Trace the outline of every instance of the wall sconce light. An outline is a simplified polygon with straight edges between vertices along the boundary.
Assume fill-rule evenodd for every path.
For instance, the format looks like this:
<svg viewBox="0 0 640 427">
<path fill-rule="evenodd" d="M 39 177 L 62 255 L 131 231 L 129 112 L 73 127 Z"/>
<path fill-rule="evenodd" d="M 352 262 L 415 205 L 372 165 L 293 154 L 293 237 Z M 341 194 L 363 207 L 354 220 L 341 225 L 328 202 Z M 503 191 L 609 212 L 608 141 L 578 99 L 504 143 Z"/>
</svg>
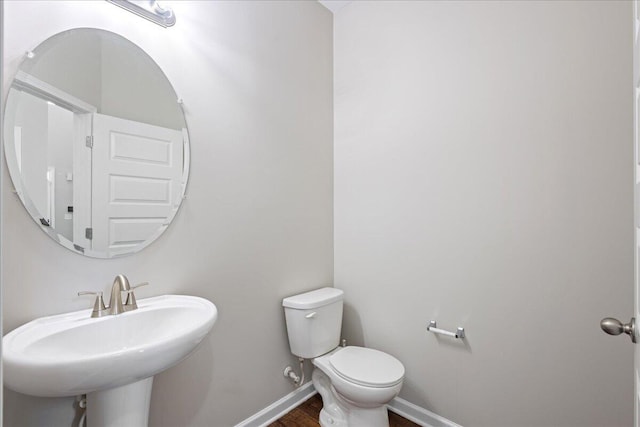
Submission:
<svg viewBox="0 0 640 427">
<path fill-rule="evenodd" d="M 157 0 L 105 0 L 131 12 L 164 27 L 169 27 L 174 25 L 176 21 L 175 16 L 171 8 L 164 8 L 158 4 Z"/>
</svg>

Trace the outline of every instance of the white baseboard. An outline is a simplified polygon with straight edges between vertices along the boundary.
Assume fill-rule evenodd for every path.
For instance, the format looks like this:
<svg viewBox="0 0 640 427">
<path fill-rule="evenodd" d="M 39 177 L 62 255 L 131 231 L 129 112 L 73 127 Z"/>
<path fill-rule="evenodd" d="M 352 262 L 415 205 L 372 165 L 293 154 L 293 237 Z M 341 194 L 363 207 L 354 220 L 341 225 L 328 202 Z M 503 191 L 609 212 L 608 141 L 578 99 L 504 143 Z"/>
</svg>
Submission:
<svg viewBox="0 0 640 427">
<path fill-rule="evenodd" d="M 458 424 L 416 405 L 413 404 L 401 398 L 397 397 L 387 405 L 389 410 L 423 427 L 463 427 Z"/>
<path fill-rule="evenodd" d="M 263 427 L 268 425 L 292 410 L 316 394 L 317 392 L 313 386 L 312 381 L 295 390 L 267 407 L 236 425 L 235 427 Z"/>
<path fill-rule="evenodd" d="M 306 401 L 317 393 L 311 382 L 309 382 L 280 399 L 257 413 L 236 425 L 235 427 L 264 427 L 275 421 Z M 389 410 L 423 427 L 463 427 L 447 419 L 396 396 L 387 406 Z"/>
</svg>

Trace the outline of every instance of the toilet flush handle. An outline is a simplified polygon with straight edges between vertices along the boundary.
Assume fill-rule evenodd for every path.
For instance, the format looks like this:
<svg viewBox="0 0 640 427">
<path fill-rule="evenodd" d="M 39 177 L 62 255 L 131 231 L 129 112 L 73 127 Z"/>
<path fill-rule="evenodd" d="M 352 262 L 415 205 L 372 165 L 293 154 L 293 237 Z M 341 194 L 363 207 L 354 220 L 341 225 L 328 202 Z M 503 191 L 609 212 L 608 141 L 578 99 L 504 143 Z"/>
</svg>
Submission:
<svg viewBox="0 0 640 427">
<path fill-rule="evenodd" d="M 310 319 L 314 318 L 316 314 L 316 312 L 312 312 L 308 314 L 305 317 L 305 318 Z"/>
</svg>

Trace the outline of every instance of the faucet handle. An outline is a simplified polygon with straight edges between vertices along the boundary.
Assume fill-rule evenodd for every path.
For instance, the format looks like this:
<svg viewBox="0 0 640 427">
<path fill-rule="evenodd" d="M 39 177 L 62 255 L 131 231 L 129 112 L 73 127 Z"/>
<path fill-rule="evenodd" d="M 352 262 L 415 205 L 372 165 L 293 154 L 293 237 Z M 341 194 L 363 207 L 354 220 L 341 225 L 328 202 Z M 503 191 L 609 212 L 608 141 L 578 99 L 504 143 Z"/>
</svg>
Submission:
<svg viewBox="0 0 640 427">
<path fill-rule="evenodd" d="M 143 282 L 132 286 L 130 286 L 131 290 L 133 290 L 139 287 L 148 285 L 151 283 L 147 282 Z"/>
<path fill-rule="evenodd" d="M 129 290 L 123 291 L 128 294 L 127 295 L 126 301 L 124 305 L 126 310 L 133 310 L 137 309 L 137 302 L 135 297 L 134 290 L 142 286 L 150 285 L 149 284 L 149 282 L 143 282 L 136 285 L 132 286 L 131 285 Z"/>
<path fill-rule="evenodd" d="M 77 293 L 78 296 L 87 295 L 96 295 L 96 298 L 94 304 L 93 310 L 91 316 L 93 318 L 101 317 L 106 313 L 106 309 L 103 298 L 103 291 L 92 292 L 94 291 L 81 291 Z"/>
</svg>

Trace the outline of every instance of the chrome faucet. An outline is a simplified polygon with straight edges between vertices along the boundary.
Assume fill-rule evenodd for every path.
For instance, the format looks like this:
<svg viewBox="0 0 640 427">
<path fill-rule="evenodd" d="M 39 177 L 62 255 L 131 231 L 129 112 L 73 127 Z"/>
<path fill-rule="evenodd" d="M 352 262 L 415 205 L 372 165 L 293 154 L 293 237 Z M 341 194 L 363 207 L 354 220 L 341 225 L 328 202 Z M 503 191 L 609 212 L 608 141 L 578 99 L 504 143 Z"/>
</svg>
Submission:
<svg viewBox="0 0 640 427">
<path fill-rule="evenodd" d="M 101 292 L 94 292 L 84 291 L 78 292 L 78 295 L 92 294 L 96 295 L 96 299 L 91 317 L 101 317 L 105 315 L 117 315 L 125 312 L 134 310 L 138 308 L 134 292 L 136 288 L 149 284 L 147 281 L 131 287 L 126 276 L 121 274 L 116 276 L 112 285 L 109 305 L 105 306 Z M 122 296 L 122 292 L 127 293 L 127 298 L 123 304 Z"/>
</svg>

